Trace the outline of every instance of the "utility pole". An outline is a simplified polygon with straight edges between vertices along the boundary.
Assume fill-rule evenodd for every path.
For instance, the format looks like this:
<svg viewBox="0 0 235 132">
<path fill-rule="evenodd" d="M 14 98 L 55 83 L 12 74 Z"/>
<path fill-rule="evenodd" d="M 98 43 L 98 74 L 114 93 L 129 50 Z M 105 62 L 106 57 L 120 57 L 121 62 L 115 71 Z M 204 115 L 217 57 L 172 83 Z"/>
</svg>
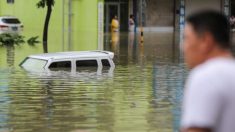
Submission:
<svg viewBox="0 0 235 132">
<path fill-rule="evenodd" d="M 179 49 L 182 49 L 183 39 L 184 30 L 185 22 L 185 0 L 180 0 L 180 4 L 179 2 L 180 6 L 180 20 L 179 24 L 180 28 L 180 42 Z M 183 52 L 179 52 L 181 53 L 180 56 L 183 56 Z"/>
<path fill-rule="evenodd" d="M 143 26 L 143 0 L 140 0 L 140 43 L 143 44 L 144 40 Z"/>
<path fill-rule="evenodd" d="M 223 6 L 224 12 L 224 13 L 229 19 L 231 12 L 231 0 L 224 0 L 223 3 L 224 1 L 223 5 L 224 7 Z"/>
<path fill-rule="evenodd" d="M 66 40 L 64 40 L 65 28 L 64 30 L 65 24 L 64 16 L 65 14 L 64 15 L 65 8 L 64 10 L 65 0 L 63 0 L 62 7 L 62 51 L 66 50 L 65 49 L 64 41 Z"/>
<path fill-rule="evenodd" d="M 142 28 L 142 0 L 140 0 L 140 25 Z"/>
<path fill-rule="evenodd" d="M 173 26 L 175 32 L 176 24 L 176 0 L 174 0 L 174 1 L 173 5 L 174 3 L 173 8 Z"/>
<path fill-rule="evenodd" d="M 73 16 L 72 11 L 72 0 L 69 0 L 68 3 L 68 49 L 71 50 L 72 50 L 72 14 Z"/>
</svg>

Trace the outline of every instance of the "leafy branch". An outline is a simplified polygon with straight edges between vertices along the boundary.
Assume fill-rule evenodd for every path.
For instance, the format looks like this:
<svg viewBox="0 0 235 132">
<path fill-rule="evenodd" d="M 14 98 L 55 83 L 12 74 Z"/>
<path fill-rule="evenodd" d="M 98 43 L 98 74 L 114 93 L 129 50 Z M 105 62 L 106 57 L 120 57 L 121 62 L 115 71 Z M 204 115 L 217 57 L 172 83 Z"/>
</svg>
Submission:
<svg viewBox="0 0 235 132">
<path fill-rule="evenodd" d="M 25 37 L 21 35 L 17 34 L 7 33 L 2 33 L 4 34 L 0 34 L 0 46 L 11 46 L 23 44 L 26 42 L 25 39 Z M 41 42 L 37 40 L 38 38 L 38 36 L 34 37 L 32 37 L 27 40 L 27 43 L 31 46 L 35 45 L 36 44 Z"/>
</svg>

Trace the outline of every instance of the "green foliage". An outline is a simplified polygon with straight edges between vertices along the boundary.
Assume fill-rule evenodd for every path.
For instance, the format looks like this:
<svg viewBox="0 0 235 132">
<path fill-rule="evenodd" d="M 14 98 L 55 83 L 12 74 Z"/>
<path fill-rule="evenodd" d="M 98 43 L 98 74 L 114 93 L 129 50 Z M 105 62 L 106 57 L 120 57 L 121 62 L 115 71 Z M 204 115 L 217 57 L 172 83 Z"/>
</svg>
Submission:
<svg viewBox="0 0 235 132">
<path fill-rule="evenodd" d="M 0 34 L 0 45 L 3 46 L 10 46 L 19 45 L 25 43 L 24 38 L 24 36 L 16 34 L 4 33 L 2 34 Z"/>
<path fill-rule="evenodd" d="M 9 33 L 2 33 L 4 34 L 0 34 L 0 46 L 11 46 L 23 44 L 25 43 L 25 37 L 21 35 L 17 34 Z M 32 37 L 27 40 L 28 45 L 33 46 L 36 44 L 40 43 L 40 41 L 36 40 L 40 37 L 37 36 L 36 37 Z"/>
<path fill-rule="evenodd" d="M 46 6 L 54 6 L 55 2 L 55 0 L 41 0 L 37 3 L 37 7 L 40 8 L 44 8 Z"/>
<path fill-rule="evenodd" d="M 40 43 L 40 41 L 36 40 L 40 37 L 38 36 L 34 37 L 32 37 L 27 40 L 27 42 L 30 46 L 34 46 L 36 44 Z"/>
</svg>

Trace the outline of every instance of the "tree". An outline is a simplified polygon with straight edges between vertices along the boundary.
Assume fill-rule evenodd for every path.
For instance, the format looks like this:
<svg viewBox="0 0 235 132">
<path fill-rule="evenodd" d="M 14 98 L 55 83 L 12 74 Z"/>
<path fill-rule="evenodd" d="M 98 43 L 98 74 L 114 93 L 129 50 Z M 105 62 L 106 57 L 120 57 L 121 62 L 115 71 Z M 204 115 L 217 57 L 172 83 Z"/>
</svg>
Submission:
<svg viewBox="0 0 235 132">
<path fill-rule="evenodd" d="M 41 0 L 37 3 L 37 7 L 39 8 L 43 8 L 47 7 L 47 11 L 44 25 L 43 36 L 43 49 L 44 53 L 48 53 L 48 29 L 51 16 L 52 10 L 53 5 L 54 7 L 55 1 L 56 0 Z"/>
</svg>

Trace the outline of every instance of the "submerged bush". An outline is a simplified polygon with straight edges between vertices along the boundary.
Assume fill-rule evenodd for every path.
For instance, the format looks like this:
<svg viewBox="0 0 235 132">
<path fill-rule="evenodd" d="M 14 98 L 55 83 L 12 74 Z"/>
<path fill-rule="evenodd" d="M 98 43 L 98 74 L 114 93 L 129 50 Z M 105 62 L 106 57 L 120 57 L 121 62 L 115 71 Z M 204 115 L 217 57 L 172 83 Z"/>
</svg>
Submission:
<svg viewBox="0 0 235 132">
<path fill-rule="evenodd" d="M 36 44 L 40 43 L 40 41 L 36 40 L 40 37 L 38 36 L 34 37 L 32 37 L 27 40 L 27 42 L 30 46 L 34 46 Z"/>
<path fill-rule="evenodd" d="M 2 33 L 4 34 L 0 34 L 0 46 L 11 46 L 23 44 L 25 43 L 25 37 L 21 35 L 17 34 L 9 33 Z M 27 43 L 31 46 L 32 46 L 37 43 L 39 43 L 41 42 L 37 40 L 38 38 L 38 36 L 34 37 L 32 37 L 27 40 Z"/>
<path fill-rule="evenodd" d="M 24 36 L 16 34 L 6 33 L 2 34 L 0 34 L 0 45 L 4 46 L 8 46 L 19 45 L 25 43 L 24 38 Z"/>
</svg>

